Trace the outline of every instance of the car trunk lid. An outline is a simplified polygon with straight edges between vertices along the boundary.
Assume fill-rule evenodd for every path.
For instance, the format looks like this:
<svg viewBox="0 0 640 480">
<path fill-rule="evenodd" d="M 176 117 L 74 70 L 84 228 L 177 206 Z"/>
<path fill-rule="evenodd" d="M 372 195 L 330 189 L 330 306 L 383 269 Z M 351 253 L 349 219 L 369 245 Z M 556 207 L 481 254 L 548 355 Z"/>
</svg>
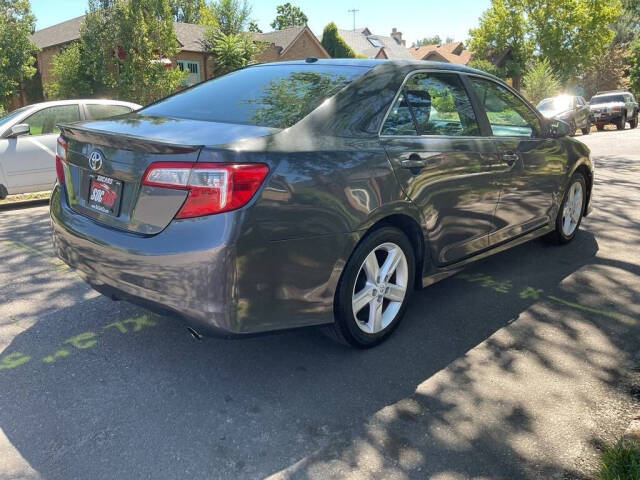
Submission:
<svg viewBox="0 0 640 480">
<path fill-rule="evenodd" d="M 66 184 L 68 202 L 73 210 L 111 227 L 141 234 L 153 235 L 163 230 L 175 216 L 187 197 L 187 192 L 183 190 L 142 185 L 142 177 L 149 166 L 155 162 L 196 163 L 204 145 L 228 145 L 243 138 L 270 135 L 275 129 L 192 120 L 181 120 L 132 114 L 115 119 L 59 126 L 68 146 Z"/>
</svg>

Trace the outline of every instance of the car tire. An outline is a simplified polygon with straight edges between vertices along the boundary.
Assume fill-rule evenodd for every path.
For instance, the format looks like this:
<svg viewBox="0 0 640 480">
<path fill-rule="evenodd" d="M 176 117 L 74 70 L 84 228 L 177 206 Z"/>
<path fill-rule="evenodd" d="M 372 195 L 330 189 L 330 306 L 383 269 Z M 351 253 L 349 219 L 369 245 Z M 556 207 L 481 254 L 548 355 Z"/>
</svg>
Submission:
<svg viewBox="0 0 640 480">
<path fill-rule="evenodd" d="M 624 130 L 626 127 L 627 118 L 626 113 L 623 113 L 619 120 L 616 122 L 616 126 L 617 130 Z"/>
<path fill-rule="evenodd" d="M 591 128 L 591 120 L 587 120 L 586 126 L 585 127 L 581 129 L 583 135 L 589 135 Z"/>
<path fill-rule="evenodd" d="M 0 200 L 5 199 L 8 195 L 8 191 L 6 187 L 4 185 L 0 184 Z"/>
<path fill-rule="evenodd" d="M 630 128 L 633 129 L 637 128 L 638 124 L 638 113 L 639 112 L 635 111 L 632 117 L 629 121 Z"/>
<path fill-rule="evenodd" d="M 578 231 L 584 214 L 587 195 L 586 182 L 585 177 L 580 173 L 575 173 L 570 179 L 557 215 L 555 225 L 555 230 L 550 234 L 549 238 L 557 244 L 565 244 L 570 242 L 574 238 Z"/>
<path fill-rule="evenodd" d="M 358 245 L 344 268 L 334 296 L 334 324 L 326 328 L 326 332 L 331 338 L 356 348 L 371 348 L 384 340 L 396 329 L 404 314 L 413 289 L 415 277 L 415 255 L 412 244 L 403 232 L 393 227 L 383 227 L 370 232 Z"/>
<path fill-rule="evenodd" d="M 596 124 L 597 131 L 604 131 L 605 125 L 603 124 Z"/>
</svg>

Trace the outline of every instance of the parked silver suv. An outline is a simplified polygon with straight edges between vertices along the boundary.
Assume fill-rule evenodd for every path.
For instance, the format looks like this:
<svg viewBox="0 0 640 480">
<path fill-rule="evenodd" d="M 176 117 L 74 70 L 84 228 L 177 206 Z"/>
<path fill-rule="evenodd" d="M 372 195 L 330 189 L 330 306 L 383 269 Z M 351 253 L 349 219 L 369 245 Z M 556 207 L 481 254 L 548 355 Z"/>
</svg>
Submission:
<svg viewBox="0 0 640 480">
<path fill-rule="evenodd" d="M 606 124 L 615 124 L 618 130 L 624 130 L 628 121 L 631 129 L 635 129 L 638 124 L 638 105 L 632 93 L 621 90 L 613 91 L 599 92 L 591 98 L 590 107 L 593 121 L 596 125 L 598 131 L 603 131 Z"/>
</svg>

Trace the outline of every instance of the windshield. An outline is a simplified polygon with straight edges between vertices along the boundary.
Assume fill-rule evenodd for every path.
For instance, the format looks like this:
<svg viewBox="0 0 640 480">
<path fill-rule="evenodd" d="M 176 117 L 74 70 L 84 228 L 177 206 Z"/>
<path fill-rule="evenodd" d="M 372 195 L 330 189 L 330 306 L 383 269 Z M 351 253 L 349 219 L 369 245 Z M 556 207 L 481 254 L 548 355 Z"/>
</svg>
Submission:
<svg viewBox="0 0 640 480">
<path fill-rule="evenodd" d="M 0 118 L 0 124 L 2 124 L 8 121 L 17 116 L 28 109 L 31 106 L 27 106 L 15 110 L 1 117 Z"/>
<path fill-rule="evenodd" d="M 369 67 L 325 65 L 269 65 L 243 69 L 207 82 L 162 100 L 137 112 L 146 115 L 253 125 L 280 128 L 286 128 L 296 123 L 319 106 L 324 100 L 334 95 L 345 86 L 368 71 Z"/>
<path fill-rule="evenodd" d="M 537 106 L 537 110 L 543 110 L 564 111 L 569 110 L 573 108 L 573 104 L 572 97 L 568 96 L 558 96 L 558 97 L 543 99 Z"/>
<path fill-rule="evenodd" d="M 590 102 L 591 105 L 601 104 L 608 103 L 617 102 L 624 103 L 625 101 L 623 96 L 621 95 L 609 95 L 605 96 L 593 97 Z"/>
</svg>

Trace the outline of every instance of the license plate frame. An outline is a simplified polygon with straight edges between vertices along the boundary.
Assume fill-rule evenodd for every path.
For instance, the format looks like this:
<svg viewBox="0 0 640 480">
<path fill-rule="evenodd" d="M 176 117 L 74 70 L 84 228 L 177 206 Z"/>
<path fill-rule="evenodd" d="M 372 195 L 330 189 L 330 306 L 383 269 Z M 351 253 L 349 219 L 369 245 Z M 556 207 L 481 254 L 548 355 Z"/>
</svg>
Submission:
<svg viewBox="0 0 640 480">
<path fill-rule="evenodd" d="M 121 198 L 123 182 L 103 175 L 95 174 L 90 174 L 89 180 L 88 206 L 95 211 L 117 217 L 120 212 Z"/>
</svg>

